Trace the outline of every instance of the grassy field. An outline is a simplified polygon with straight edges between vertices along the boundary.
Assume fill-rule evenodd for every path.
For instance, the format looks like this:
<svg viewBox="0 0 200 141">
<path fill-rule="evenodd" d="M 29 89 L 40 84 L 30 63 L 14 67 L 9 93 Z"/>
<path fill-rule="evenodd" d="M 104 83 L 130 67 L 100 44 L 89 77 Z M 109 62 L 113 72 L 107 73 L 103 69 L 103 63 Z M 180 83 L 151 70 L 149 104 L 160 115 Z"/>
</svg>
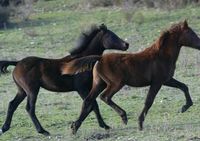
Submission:
<svg viewBox="0 0 200 141">
<path fill-rule="evenodd" d="M 77 118 L 81 108 L 82 101 L 76 92 L 64 93 L 58 93 L 47 91 L 41 88 L 36 107 L 36 113 L 44 128 L 50 132 L 52 136 L 46 137 L 37 133 L 25 109 L 26 100 L 22 103 L 14 114 L 11 129 L 0 137 L 1 141 L 16 141 L 27 140 L 31 141 L 46 140 L 50 141 L 91 140 L 100 140 L 111 141 L 115 140 L 122 141 L 200 141 L 200 93 L 200 78 L 200 52 L 187 48 L 183 48 L 178 59 L 175 77 L 182 82 L 184 82 L 188 85 L 194 104 L 188 111 L 182 114 L 177 112 L 185 102 L 185 98 L 182 91 L 172 88 L 162 87 L 146 119 L 143 132 L 138 130 L 137 119 L 142 109 L 148 88 L 135 88 L 125 87 L 114 97 L 114 101 L 127 111 L 129 121 L 127 126 L 123 125 L 119 116 L 113 110 L 98 99 L 101 112 L 105 120 L 112 128 L 109 132 L 99 128 L 93 112 L 82 125 L 76 136 L 72 135 L 70 127 L 72 121 Z M 39 1 L 34 7 L 34 11 L 28 21 L 21 22 L 16 19 L 12 19 L 13 24 L 10 29 L 0 30 L 0 60 L 18 60 L 28 56 L 36 56 L 50 58 L 59 58 L 68 55 L 68 51 L 74 46 L 80 33 L 92 24 L 99 24 L 104 23 L 113 31 L 124 39 L 126 38 L 130 44 L 129 52 L 134 52 L 143 49 L 148 46 L 159 36 L 161 31 L 168 28 L 172 24 L 187 19 L 190 26 L 198 33 L 200 33 L 200 8 L 193 6 L 189 6 L 183 9 L 178 9 L 170 11 L 165 11 L 154 9 L 147 9 L 143 8 L 137 9 L 128 9 L 114 7 L 104 8 L 87 9 L 78 4 L 78 0 L 58 0 L 49 2 Z M 0 127 L 4 122 L 9 101 L 16 95 L 16 88 L 10 73 L 0 76 Z M 8 70 L 13 71 L 12 66 Z"/>
</svg>

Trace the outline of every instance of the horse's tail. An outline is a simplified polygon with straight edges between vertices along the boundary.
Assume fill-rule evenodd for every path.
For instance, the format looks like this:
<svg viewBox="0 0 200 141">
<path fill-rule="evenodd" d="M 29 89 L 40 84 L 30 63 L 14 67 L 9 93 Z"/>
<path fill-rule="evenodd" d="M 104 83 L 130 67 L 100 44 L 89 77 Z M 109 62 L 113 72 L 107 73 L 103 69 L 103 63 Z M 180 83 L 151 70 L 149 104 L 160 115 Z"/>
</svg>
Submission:
<svg viewBox="0 0 200 141">
<path fill-rule="evenodd" d="M 96 55 L 92 55 L 90 56 L 83 57 L 81 58 L 75 59 L 67 63 L 63 64 L 63 65 L 61 69 L 61 73 L 62 75 L 67 74 L 75 74 L 86 71 L 92 70 L 95 63 L 97 61 L 101 59 L 101 56 Z"/>
<path fill-rule="evenodd" d="M 9 71 L 7 69 L 9 65 L 11 65 L 16 66 L 18 62 L 19 61 L 0 61 L 0 73 L 6 73 Z"/>
</svg>

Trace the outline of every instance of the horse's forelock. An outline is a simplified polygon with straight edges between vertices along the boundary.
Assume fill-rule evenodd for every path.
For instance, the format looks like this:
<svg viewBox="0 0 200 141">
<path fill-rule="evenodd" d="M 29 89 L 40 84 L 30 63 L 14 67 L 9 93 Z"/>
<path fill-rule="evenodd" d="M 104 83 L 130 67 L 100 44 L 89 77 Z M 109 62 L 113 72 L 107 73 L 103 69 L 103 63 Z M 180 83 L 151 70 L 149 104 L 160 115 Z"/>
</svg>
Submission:
<svg viewBox="0 0 200 141">
<path fill-rule="evenodd" d="M 107 26 L 105 24 L 101 24 L 99 27 L 101 30 L 106 31 L 107 30 Z"/>
<path fill-rule="evenodd" d="M 175 33 L 180 32 L 185 29 L 189 27 L 188 26 L 186 19 L 185 21 L 175 24 L 174 24 L 170 27 L 168 31 L 171 33 Z"/>
</svg>

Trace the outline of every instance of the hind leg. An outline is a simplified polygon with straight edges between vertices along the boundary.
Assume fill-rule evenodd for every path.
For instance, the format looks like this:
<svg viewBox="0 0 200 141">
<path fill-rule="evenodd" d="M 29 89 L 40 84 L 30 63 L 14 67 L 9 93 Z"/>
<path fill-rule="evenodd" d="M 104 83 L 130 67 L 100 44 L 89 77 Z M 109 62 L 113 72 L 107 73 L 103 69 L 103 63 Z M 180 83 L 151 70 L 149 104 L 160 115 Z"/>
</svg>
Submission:
<svg viewBox="0 0 200 141">
<path fill-rule="evenodd" d="M 75 134 L 76 134 L 77 131 L 80 127 L 82 123 L 92 110 L 93 108 L 93 103 L 94 103 L 96 98 L 104 88 L 104 84 L 102 87 L 102 84 L 99 82 L 93 84 L 93 88 L 91 90 L 89 94 L 84 100 L 82 106 L 81 112 L 78 119 L 74 122 L 73 122 L 71 126 L 72 130 L 72 133 Z"/>
<path fill-rule="evenodd" d="M 127 124 L 128 121 L 127 116 L 125 110 L 122 109 L 122 108 L 112 101 L 112 99 L 113 95 L 121 89 L 122 85 L 112 85 L 108 84 L 107 88 L 106 88 L 100 97 L 101 99 L 102 100 L 108 105 L 112 107 L 120 116 L 121 117 L 124 124 Z"/>
<path fill-rule="evenodd" d="M 121 117 L 124 124 L 127 124 L 128 121 L 127 116 L 125 110 L 122 109 L 122 108 L 112 101 L 112 99 L 113 95 L 121 89 L 124 85 L 121 80 L 120 77 L 115 77 L 104 75 L 104 73 L 100 74 L 99 73 L 100 78 L 105 82 L 107 87 L 105 88 L 100 97 L 101 99 L 102 100 L 108 105 L 114 109 L 120 116 Z"/>
<path fill-rule="evenodd" d="M 50 135 L 50 133 L 48 131 L 44 130 L 44 129 L 41 125 L 35 113 L 35 106 L 37 98 L 38 92 L 39 92 L 39 88 L 37 89 L 33 90 L 35 91 L 32 90 L 32 91 L 28 93 L 27 98 L 27 102 L 26 109 L 28 113 L 31 118 L 32 122 L 33 122 L 35 127 L 37 128 L 35 129 L 39 132 L 37 133 L 40 133 L 44 135 Z"/>
<path fill-rule="evenodd" d="M 92 110 L 93 110 L 96 116 L 99 126 L 107 130 L 107 129 L 111 129 L 110 128 L 104 121 L 100 113 L 99 107 L 97 101 L 95 100 L 93 104 Z M 78 91 L 79 94 L 83 100 L 86 98 L 89 93 L 89 91 L 85 90 L 81 90 L 83 91 Z"/>
<path fill-rule="evenodd" d="M 26 96 L 26 94 L 23 90 L 23 89 L 19 87 L 18 90 L 18 92 L 14 99 L 11 101 L 10 101 L 7 112 L 7 116 L 4 124 L 3 125 L 1 130 L 2 130 L 1 132 L 3 133 L 9 130 L 11 123 L 13 115 L 19 104 L 23 101 Z"/>
<path fill-rule="evenodd" d="M 99 107 L 97 101 L 95 100 L 93 104 L 93 110 L 96 116 L 100 127 L 101 127 L 107 130 L 110 129 L 110 125 L 109 127 L 104 121 L 100 113 Z"/>
</svg>

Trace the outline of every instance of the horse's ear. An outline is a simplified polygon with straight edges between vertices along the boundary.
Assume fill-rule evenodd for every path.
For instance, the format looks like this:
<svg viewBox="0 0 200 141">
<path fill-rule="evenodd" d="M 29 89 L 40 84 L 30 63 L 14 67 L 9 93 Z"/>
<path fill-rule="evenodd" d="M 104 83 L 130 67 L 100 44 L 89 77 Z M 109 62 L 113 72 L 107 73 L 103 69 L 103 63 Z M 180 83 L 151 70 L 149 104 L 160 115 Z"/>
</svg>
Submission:
<svg viewBox="0 0 200 141">
<path fill-rule="evenodd" d="M 185 19 L 182 25 L 182 27 L 183 29 L 188 28 L 188 24 L 186 19 Z"/>
<path fill-rule="evenodd" d="M 107 27 L 104 23 L 99 26 L 100 30 L 106 31 L 107 29 Z"/>
<path fill-rule="evenodd" d="M 162 33 L 159 39 L 158 44 L 161 49 L 165 44 L 165 43 L 168 38 L 170 33 L 168 32 L 170 31 L 166 31 Z"/>
</svg>

